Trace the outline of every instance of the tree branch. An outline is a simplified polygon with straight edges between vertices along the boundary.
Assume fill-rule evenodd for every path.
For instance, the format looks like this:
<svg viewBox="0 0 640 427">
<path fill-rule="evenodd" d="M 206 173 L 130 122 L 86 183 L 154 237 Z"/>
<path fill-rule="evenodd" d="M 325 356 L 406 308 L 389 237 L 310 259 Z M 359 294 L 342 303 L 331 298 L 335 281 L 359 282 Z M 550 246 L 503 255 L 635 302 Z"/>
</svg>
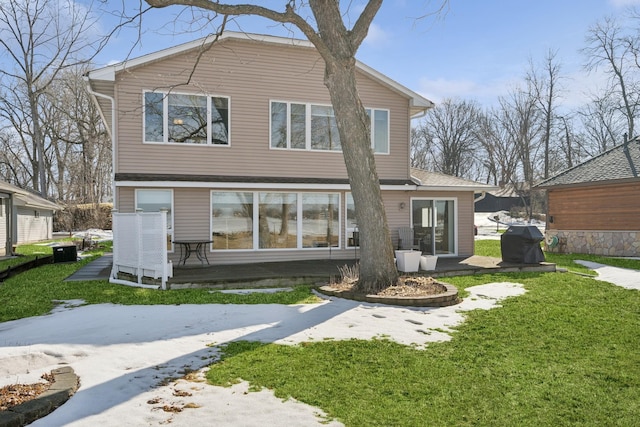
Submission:
<svg viewBox="0 0 640 427">
<path fill-rule="evenodd" d="M 216 1 L 210 0 L 144 0 L 151 6 L 157 8 L 163 8 L 172 5 L 180 5 L 194 7 L 212 11 L 219 14 L 229 16 L 251 15 L 260 16 L 281 23 L 287 23 L 292 24 L 299 28 L 308 39 L 318 50 L 323 56 L 329 52 L 320 36 L 317 32 L 308 22 L 295 12 L 295 2 L 288 1 L 284 12 L 278 12 L 274 10 L 260 6 L 248 4 L 241 4 L 235 5 L 221 4 Z"/>
<path fill-rule="evenodd" d="M 378 11 L 382 4 L 382 0 L 370 0 L 361 14 L 351 31 L 351 43 L 356 51 L 366 37 L 371 24 Z"/>
</svg>

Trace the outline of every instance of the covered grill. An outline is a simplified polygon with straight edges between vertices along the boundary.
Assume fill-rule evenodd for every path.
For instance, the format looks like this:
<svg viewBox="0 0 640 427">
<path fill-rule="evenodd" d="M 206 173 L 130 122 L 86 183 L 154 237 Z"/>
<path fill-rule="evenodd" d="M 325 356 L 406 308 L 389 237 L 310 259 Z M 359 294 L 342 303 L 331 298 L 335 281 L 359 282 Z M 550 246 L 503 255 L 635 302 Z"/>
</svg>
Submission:
<svg viewBox="0 0 640 427">
<path fill-rule="evenodd" d="M 501 237 L 501 246 L 502 260 L 507 262 L 531 264 L 536 264 L 545 261 L 545 257 L 539 243 L 544 239 L 542 232 L 535 226 L 527 225 L 529 226 L 510 226 Z"/>
</svg>

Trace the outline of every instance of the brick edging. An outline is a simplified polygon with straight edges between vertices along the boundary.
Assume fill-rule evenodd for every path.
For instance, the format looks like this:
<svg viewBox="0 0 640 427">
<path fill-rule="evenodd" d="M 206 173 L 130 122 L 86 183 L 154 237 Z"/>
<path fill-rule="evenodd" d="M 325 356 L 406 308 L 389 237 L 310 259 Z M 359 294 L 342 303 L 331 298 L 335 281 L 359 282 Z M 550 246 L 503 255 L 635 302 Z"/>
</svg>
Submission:
<svg viewBox="0 0 640 427">
<path fill-rule="evenodd" d="M 329 285 L 315 288 L 320 292 L 324 294 L 342 298 L 355 300 L 364 302 L 403 306 L 426 307 L 441 307 L 454 305 L 459 303 L 458 292 L 457 288 L 451 284 L 440 282 L 436 282 L 445 287 L 446 291 L 443 293 L 420 297 L 406 296 L 391 296 L 363 295 L 348 291 L 337 290 Z"/>
<path fill-rule="evenodd" d="M 5 411 L 0 412 L 0 427 L 21 427 L 31 423 L 49 414 L 68 400 L 77 390 L 79 386 L 79 379 L 71 367 L 64 367 L 55 369 L 51 372 L 54 378 L 54 381 L 48 390 L 32 400 L 16 406 L 12 407 Z"/>
</svg>

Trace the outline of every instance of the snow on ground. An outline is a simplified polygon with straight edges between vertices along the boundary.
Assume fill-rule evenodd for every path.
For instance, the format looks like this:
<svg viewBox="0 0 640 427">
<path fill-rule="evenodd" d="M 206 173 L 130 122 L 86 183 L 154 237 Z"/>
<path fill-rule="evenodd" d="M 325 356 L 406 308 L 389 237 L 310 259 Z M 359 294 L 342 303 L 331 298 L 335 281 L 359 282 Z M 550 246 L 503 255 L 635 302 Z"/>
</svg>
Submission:
<svg viewBox="0 0 640 427">
<path fill-rule="evenodd" d="M 532 220 L 528 223 L 522 219 L 518 218 L 514 218 L 510 216 L 509 212 L 505 211 L 501 211 L 497 212 L 475 212 L 474 222 L 478 230 L 478 234 L 476 235 L 476 239 L 500 239 L 501 233 L 497 232 L 498 227 L 502 231 L 506 230 L 511 225 L 534 225 L 544 234 L 546 224 L 544 222 L 537 220 Z M 495 217 L 498 216 L 497 223 Z"/>
<path fill-rule="evenodd" d="M 256 426 L 271 425 L 303 426 L 316 425 L 342 425 L 334 421 L 326 424 L 319 409 L 291 400 L 284 402 L 274 397 L 272 392 L 247 393 L 247 383 L 242 383 L 231 388 L 223 388 L 183 379 L 166 383 L 166 379 L 183 377 L 185 370 L 199 369 L 213 362 L 218 355 L 217 345 L 236 340 L 251 340 L 291 345 L 305 341 L 384 338 L 422 349 L 431 342 L 450 340 L 448 332 L 464 321 L 464 312 L 476 309 L 492 309 L 503 299 L 525 293 L 521 285 L 513 283 L 494 283 L 467 289 L 472 294 L 459 305 L 440 308 L 397 307 L 363 303 L 331 297 L 318 304 L 296 305 L 220 305 L 124 306 L 105 304 L 79 306 L 80 301 L 67 302 L 48 315 L 0 323 L 0 385 L 35 382 L 44 373 L 61 366 L 71 366 L 80 377 L 81 387 L 70 400 L 45 418 L 35 422 L 32 426 L 89 426 L 154 425 L 170 423 L 176 426 L 202 425 L 203 420 L 212 425 Z M 185 409 L 177 413 L 161 410 L 166 405 Z"/>
<path fill-rule="evenodd" d="M 596 279 L 612 283 L 625 288 L 630 289 L 640 290 L 640 271 L 615 267 L 589 261 L 579 260 L 574 261 L 595 271 L 596 271 L 597 275 Z"/>
</svg>

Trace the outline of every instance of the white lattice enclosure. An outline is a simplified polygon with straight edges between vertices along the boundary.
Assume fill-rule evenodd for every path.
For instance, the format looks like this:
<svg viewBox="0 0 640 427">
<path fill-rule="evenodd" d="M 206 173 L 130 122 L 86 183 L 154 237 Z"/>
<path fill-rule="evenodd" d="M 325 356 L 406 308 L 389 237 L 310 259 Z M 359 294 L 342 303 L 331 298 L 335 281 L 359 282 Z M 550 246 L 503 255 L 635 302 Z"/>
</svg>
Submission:
<svg viewBox="0 0 640 427">
<path fill-rule="evenodd" d="M 173 274 L 172 264 L 167 257 L 167 232 L 166 211 L 159 212 L 113 213 L 113 266 L 110 281 L 135 285 L 142 285 L 144 276 L 155 279 L 161 279 L 161 288 L 166 290 L 166 282 Z M 136 282 L 129 281 L 121 279 L 119 273 L 124 273 L 138 277 Z"/>
</svg>

